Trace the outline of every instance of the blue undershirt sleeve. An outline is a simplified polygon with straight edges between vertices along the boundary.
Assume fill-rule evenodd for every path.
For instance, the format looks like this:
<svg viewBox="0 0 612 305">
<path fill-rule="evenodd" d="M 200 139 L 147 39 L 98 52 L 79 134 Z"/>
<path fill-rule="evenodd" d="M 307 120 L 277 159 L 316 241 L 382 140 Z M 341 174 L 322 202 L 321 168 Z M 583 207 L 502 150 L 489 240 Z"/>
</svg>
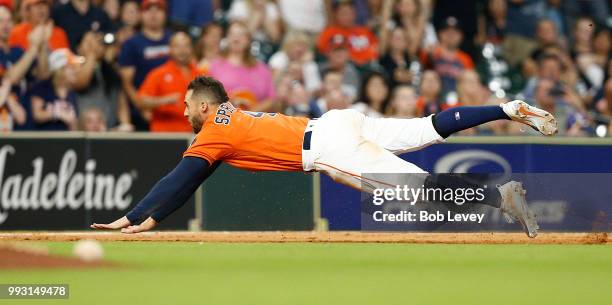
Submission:
<svg viewBox="0 0 612 305">
<path fill-rule="evenodd" d="M 160 222 L 173 212 L 182 206 L 191 196 L 196 190 L 214 171 L 221 162 L 216 162 L 211 165 L 206 160 L 195 157 L 184 157 L 173 170 L 159 181 L 149 192 L 126 216 L 131 224 L 136 224 L 141 222 L 150 216 L 156 221 Z"/>
</svg>

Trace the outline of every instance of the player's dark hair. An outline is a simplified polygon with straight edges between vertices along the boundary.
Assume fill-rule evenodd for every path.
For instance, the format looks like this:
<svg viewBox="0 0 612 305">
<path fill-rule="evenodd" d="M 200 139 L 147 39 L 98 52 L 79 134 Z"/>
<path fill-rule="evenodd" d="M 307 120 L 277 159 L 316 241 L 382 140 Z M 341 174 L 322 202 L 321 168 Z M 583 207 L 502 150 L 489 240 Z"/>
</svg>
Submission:
<svg viewBox="0 0 612 305">
<path fill-rule="evenodd" d="M 212 98 L 211 103 L 220 104 L 229 101 L 229 98 L 226 92 L 222 83 L 215 79 L 211 77 L 202 76 L 198 76 L 189 83 L 187 90 L 193 90 L 192 96 L 205 95 Z"/>
<path fill-rule="evenodd" d="M 361 86 L 359 94 L 359 101 L 364 103 L 370 106 L 373 106 L 368 93 L 368 83 L 375 78 L 380 78 L 383 82 L 387 88 L 387 94 L 380 106 L 380 109 L 374 109 L 383 114 L 388 105 L 390 100 L 390 95 L 391 90 L 388 79 L 385 74 L 379 71 L 372 71 L 368 71 L 363 77 L 361 82 Z"/>
</svg>

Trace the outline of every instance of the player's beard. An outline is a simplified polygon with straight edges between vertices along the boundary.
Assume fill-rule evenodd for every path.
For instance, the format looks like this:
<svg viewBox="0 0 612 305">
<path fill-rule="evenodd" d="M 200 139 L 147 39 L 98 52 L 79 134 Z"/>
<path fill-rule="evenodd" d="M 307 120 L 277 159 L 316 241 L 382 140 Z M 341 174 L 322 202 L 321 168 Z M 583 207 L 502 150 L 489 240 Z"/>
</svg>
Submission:
<svg viewBox="0 0 612 305">
<path fill-rule="evenodd" d="M 198 134 L 201 130 L 203 125 L 203 121 L 201 117 L 195 116 L 193 116 L 189 118 L 190 125 L 191 125 L 193 130 L 195 134 Z"/>
</svg>

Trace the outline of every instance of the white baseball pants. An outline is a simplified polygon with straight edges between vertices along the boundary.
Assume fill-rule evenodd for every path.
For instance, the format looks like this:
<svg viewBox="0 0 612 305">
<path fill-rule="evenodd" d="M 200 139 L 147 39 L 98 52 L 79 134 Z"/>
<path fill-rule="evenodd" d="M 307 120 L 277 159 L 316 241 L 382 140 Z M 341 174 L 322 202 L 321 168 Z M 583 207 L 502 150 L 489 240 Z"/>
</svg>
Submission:
<svg viewBox="0 0 612 305">
<path fill-rule="evenodd" d="M 355 110 L 331 110 L 318 119 L 310 121 L 305 132 L 311 132 L 309 147 L 303 147 L 302 156 L 304 171 L 319 171 L 328 175 L 336 181 L 362 190 L 363 174 L 370 173 L 423 173 L 427 173 L 417 166 L 398 157 L 399 154 L 417 150 L 433 144 L 445 141 L 434 129 L 431 117 L 408 119 L 380 118 L 370 118 Z"/>
</svg>

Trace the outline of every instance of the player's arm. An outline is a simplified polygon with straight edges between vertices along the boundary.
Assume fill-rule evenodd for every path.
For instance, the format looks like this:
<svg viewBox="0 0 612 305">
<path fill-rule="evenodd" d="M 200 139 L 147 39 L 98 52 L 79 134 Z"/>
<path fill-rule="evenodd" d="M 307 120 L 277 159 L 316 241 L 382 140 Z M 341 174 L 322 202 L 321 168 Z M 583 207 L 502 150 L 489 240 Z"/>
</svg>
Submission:
<svg viewBox="0 0 612 305">
<path fill-rule="evenodd" d="M 173 212 L 182 206 L 191 196 L 195 191 L 214 171 L 218 166 L 220 162 L 216 162 L 211 165 L 204 159 L 193 157 L 184 157 L 172 171 L 158 182 L 144 198 L 125 216 L 109 224 L 92 224 L 90 228 L 101 229 L 122 229 L 122 233 L 136 233 L 146 231 L 151 229 Z"/>
</svg>

